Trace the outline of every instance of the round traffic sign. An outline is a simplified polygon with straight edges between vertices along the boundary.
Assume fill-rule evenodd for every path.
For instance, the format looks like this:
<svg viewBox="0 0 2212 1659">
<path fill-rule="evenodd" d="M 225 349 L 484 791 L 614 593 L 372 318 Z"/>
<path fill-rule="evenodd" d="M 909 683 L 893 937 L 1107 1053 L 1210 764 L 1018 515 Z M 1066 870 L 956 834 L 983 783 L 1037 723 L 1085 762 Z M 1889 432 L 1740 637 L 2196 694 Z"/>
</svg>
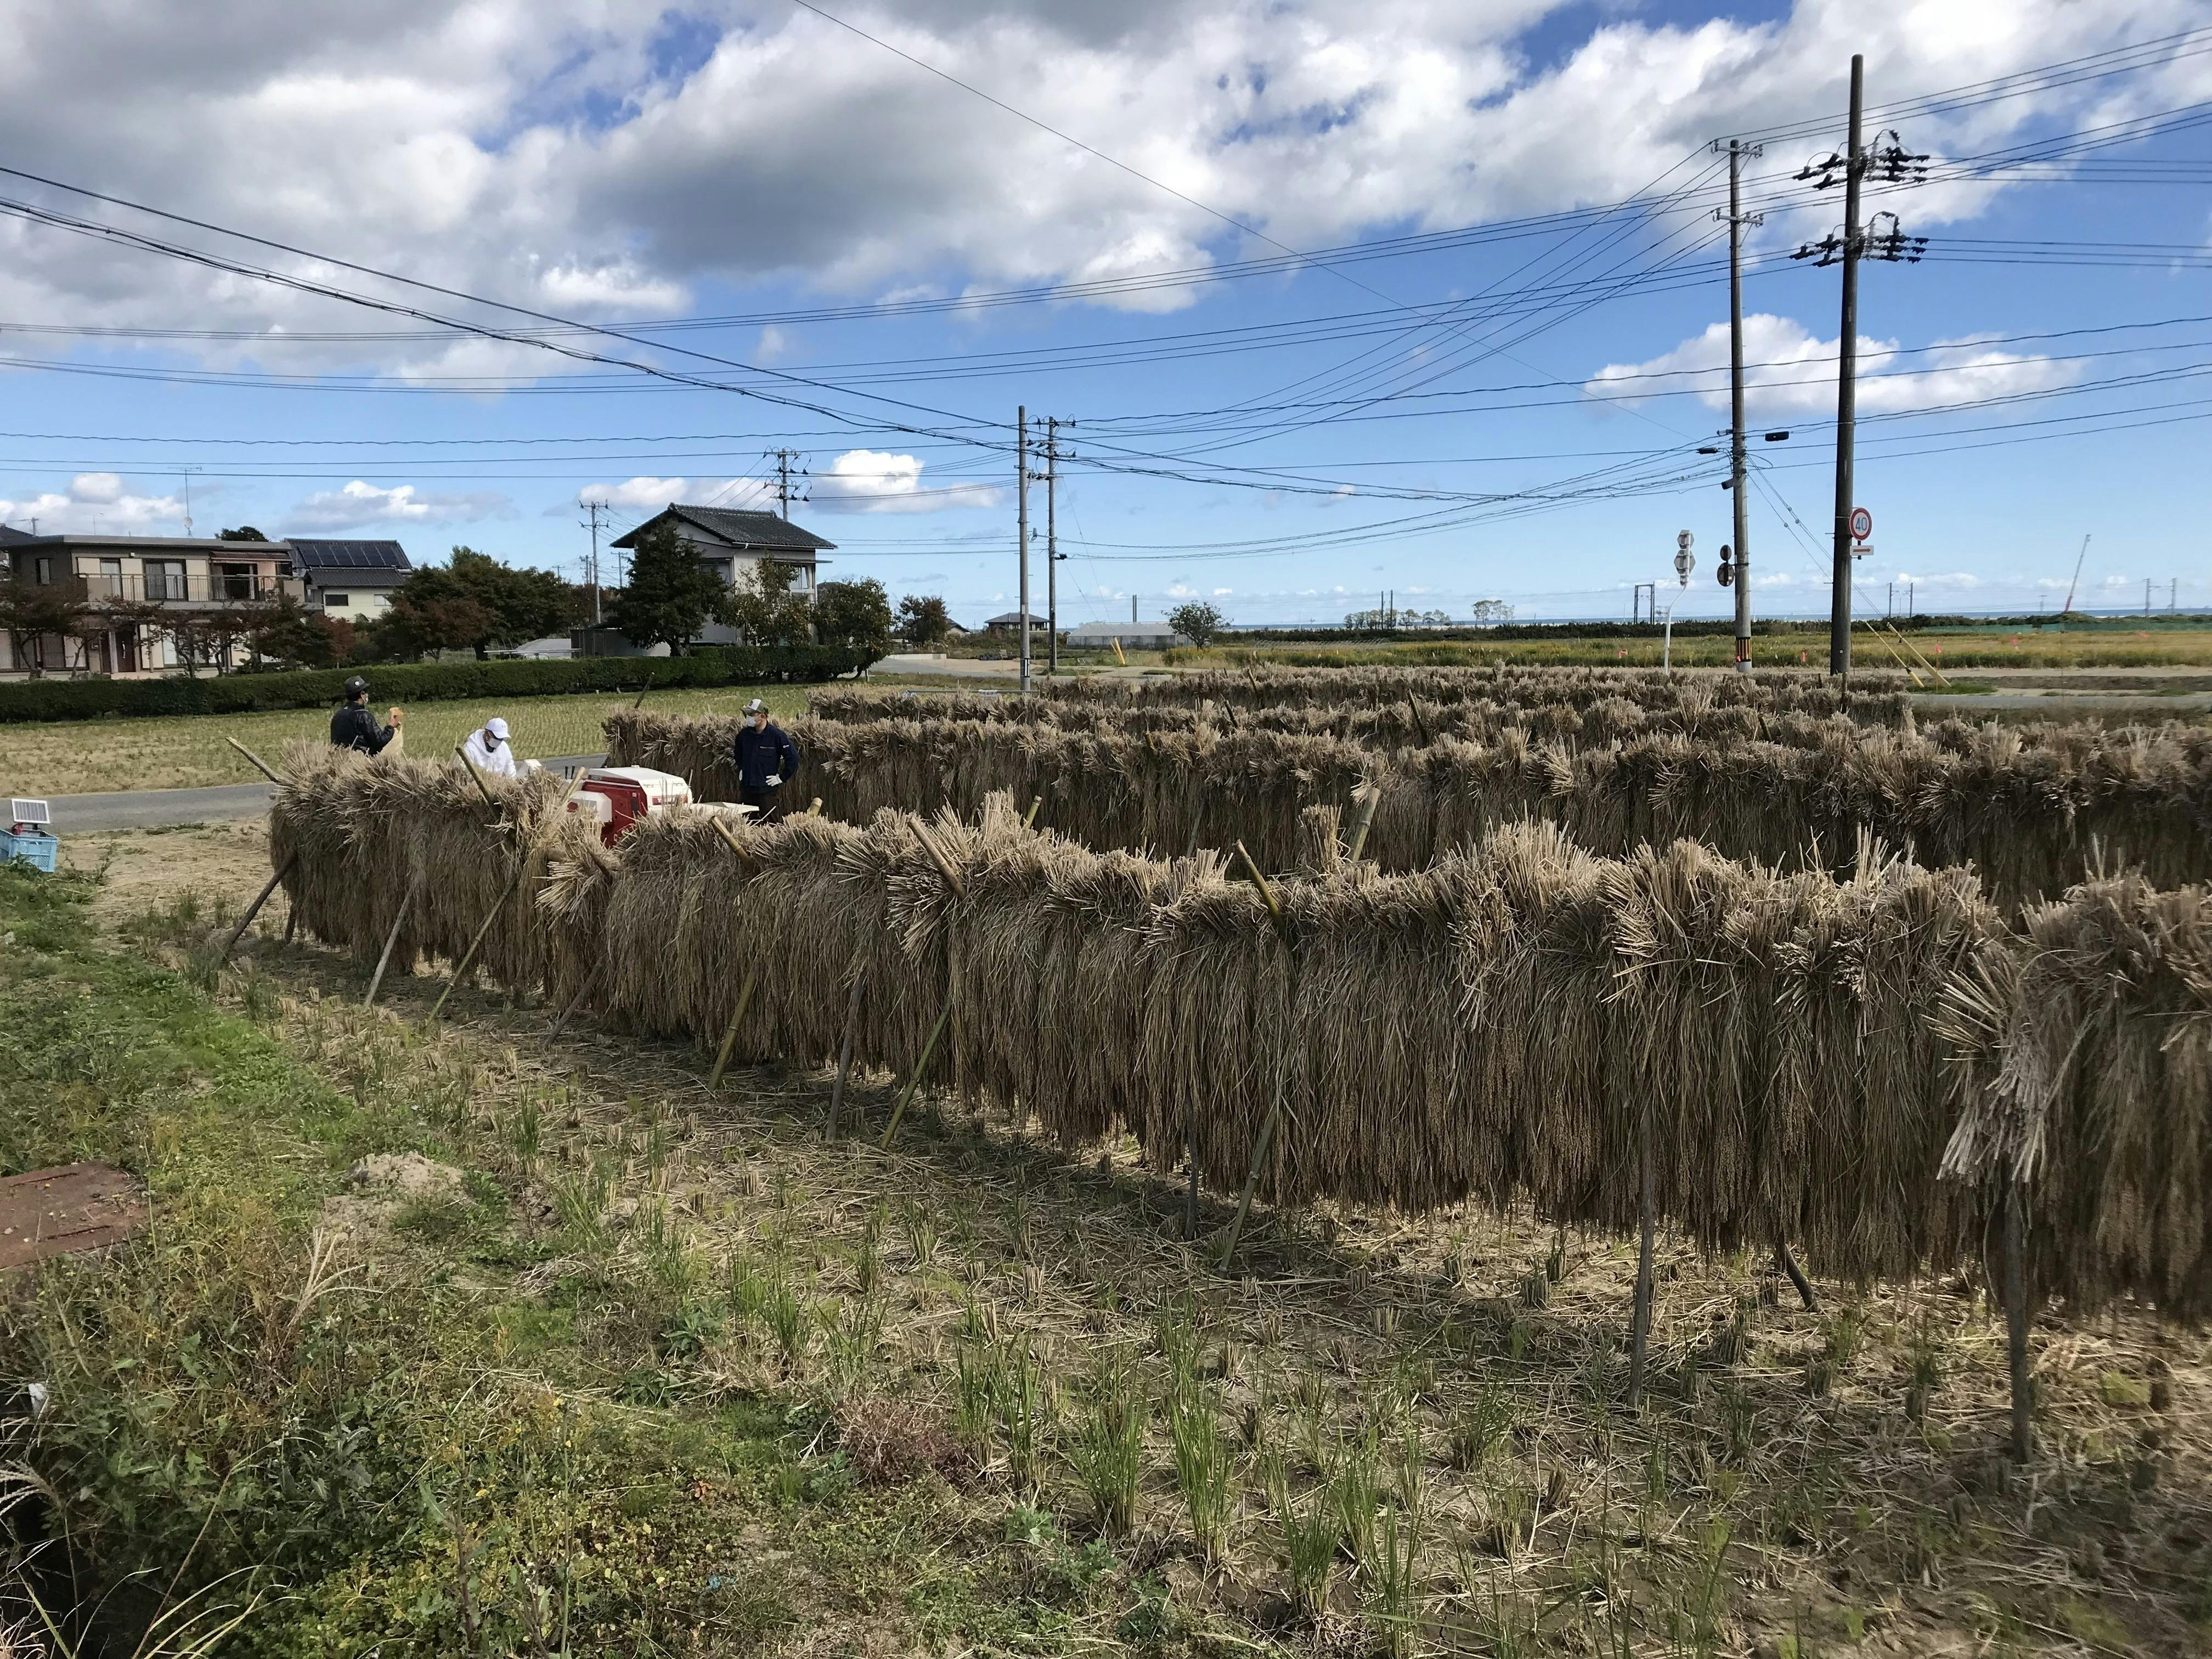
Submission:
<svg viewBox="0 0 2212 1659">
<path fill-rule="evenodd" d="M 1850 515 L 1849 525 L 1852 538 L 1856 540 L 1863 541 L 1870 536 L 1873 524 L 1871 514 L 1868 509 L 1862 507 L 1854 508 Z"/>
</svg>

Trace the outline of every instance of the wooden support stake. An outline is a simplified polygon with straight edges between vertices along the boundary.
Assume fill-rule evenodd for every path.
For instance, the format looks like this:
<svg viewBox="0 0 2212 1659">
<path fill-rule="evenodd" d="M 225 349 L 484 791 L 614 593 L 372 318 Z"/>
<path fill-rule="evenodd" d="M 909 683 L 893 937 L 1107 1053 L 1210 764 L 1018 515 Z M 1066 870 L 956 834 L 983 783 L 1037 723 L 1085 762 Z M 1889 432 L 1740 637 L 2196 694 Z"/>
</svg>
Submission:
<svg viewBox="0 0 2212 1659">
<path fill-rule="evenodd" d="M 899 1099 L 880 1143 L 880 1149 L 887 1150 L 910 1100 L 920 1085 L 939 1036 L 948 1023 L 952 1009 L 952 1000 L 949 989 L 944 1006 L 929 1035 L 915 1070 Z"/>
<path fill-rule="evenodd" d="M 530 857 L 526 849 L 501 895 L 489 912 L 434 1003 L 428 1018 L 432 1023 L 436 1020 L 452 992 L 465 977 L 491 927 L 506 904 L 519 889 L 529 866 Z"/>
<path fill-rule="evenodd" d="M 635 712 L 641 708 L 647 694 L 651 688 L 652 684 L 649 679 L 641 688 L 632 705 L 632 712 Z"/>
<path fill-rule="evenodd" d="M 2010 1456 L 2015 1463 L 2026 1465 L 2033 1455 L 2033 1386 L 2027 1353 L 2029 1313 L 2026 1261 L 2025 1198 L 2017 1182 L 2008 1180 L 2004 1190 L 2002 1287 L 2006 1316 L 2011 1413 Z"/>
<path fill-rule="evenodd" d="M 755 864 L 752 856 L 741 844 L 722 819 L 717 815 L 709 820 L 720 836 L 738 857 L 749 874 Z"/>
<path fill-rule="evenodd" d="M 1033 828 L 1043 802 L 1042 794 L 1033 798 L 1032 803 L 1026 814 L 1024 821 L 1025 828 Z"/>
<path fill-rule="evenodd" d="M 1346 852 L 1346 861 L 1356 863 L 1361 857 L 1379 801 L 1380 787 L 1375 781 L 1369 780 L 1364 781 L 1353 790 L 1354 811 Z"/>
<path fill-rule="evenodd" d="M 249 749 L 234 738 L 227 736 L 225 740 L 273 783 L 283 784 L 287 781 L 270 768 Z"/>
<path fill-rule="evenodd" d="M 397 940 L 422 885 L 422 877 L 419 871 L 411 880 L 387 934 L 363 1003 L 364 1008 L 373 1006 L 395 949 Z"/>
<path fill-rule="evenodd" d="M 1285 1079 L 1279 1070 L 1277 1093 L 1255 1146 L 1248 1176 L 1218 1258 L 1217 1270 L 1225 1272 L 1234 1254 L 1282 1113 Z"/>
<path fill-rule="evenodd" d="M 1641 1233 L 1632 1327 L 1628 1405 L 1631 1411 L 1640 1409 L 1644 1386 L 1649 1334 L 1652 1320 L 1654 1291 L 1655 1176 L 1652 1140 L 1652 1105 L 1648 1086 L 1642 1113 L 1639 1144 L 1641 1174 L 1640 1221 Z"/>
<path fill-rule="evenodd" d="M 603 960 L 595 963 L 581 985 L 558 1017 L 549 1034 L 549 1039 L 557 1040 L 569 1018 L 597 985 L 605 964 Z"/>
<path fill-rule="evenodd" d="M 500 804 L 494 796 L 483 775 L 467 755 L 465 744 L 457 744 L 454 751 L 472 779 L 486 803 L 496 817 L 501 810 Z"/>
<path fill-rule="evenodd" d="M 759 979 L 760 970 L 757 962 L 748 970 L 719 1050 L 708 1082 L 709 1091 L 719 1087 L 730 1057 L 740 1024 L 746 1012 Z"/>
<path fill-rule="evenodd" d="M 848 1015 L 842 1036 L 840 1061 L 833 1091 L 825 1132 L 825 1139 L 836 1139 L 839 1133 L 842 1106 L 850 1068 L 854 1031 L 861 1004 L 866 971 L 864 967 L 855 977 L 848 1001 Z"/>
<path fill-rule="evenodd" d="M 1248 878 L 1257 888 L 1273 926 L 1287 947 L 1294 948 L 1294 941 L 1288 920 L 1282 909 L 1273 888 L 1240 839 L 1235 844 L 1235 852 L 1243 864 Z"/>
<path fill-rule="evenodd" d="M 299 855 L 293 854 L 274 873 L 247 908 L 225 945 L 220 961 L 226 963 L 237 947 L 244 933 L 275 890 L 297 863 Z"/>
<path fill-rule="evenodd" d="M 290 946 L 294 940 L 299 920 L 299 909 L 297 904 L 289 904 L 288 908 L 287 921 L 283 943 L 286 947 Z"/>
<path fill-rule="evenodd" d="M 1408 710 L 1415 733 L 1419 739 L 1420 747 L 1427 748 L 1431 742 L 1431 738 L 1425 724 L 1419 715 L 1416 702 L 1413 695 L 1409 693 L 1407 698 Z"/>
<path fill-rule="evenodd" d="M 1795 1258 L 1786 1238 L 1780 1238 L 1776 1243 L 1777 1265 L 1790 1280 L 1799 1294 L 1803 1309 L 1809 1311 L 1817 1310 L 1818 1303 L 1814 1290 Z"/>
</svg>

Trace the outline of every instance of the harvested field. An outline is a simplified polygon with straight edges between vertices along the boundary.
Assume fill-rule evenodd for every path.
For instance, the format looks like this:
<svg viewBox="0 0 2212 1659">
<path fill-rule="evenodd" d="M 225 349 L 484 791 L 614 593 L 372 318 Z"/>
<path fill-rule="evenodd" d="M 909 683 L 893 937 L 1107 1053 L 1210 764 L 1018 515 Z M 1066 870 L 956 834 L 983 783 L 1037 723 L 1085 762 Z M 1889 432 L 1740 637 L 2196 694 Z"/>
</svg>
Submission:
<svg viewBox="0 0 2212 1659">
<path fill-rule="evenodd" d="M 1699 840 L 1732 858 L 1794 868 L 1842 868 L 1863 833 L 1874 836 L 1929 866 L 1973 865 L 1990 894 L 2013 903 L 2059 893 L 2100 866 L 2134 865 L 2156 885 L 2179 886 L 2212 873 L 2212 735 L 2179 726 L 2116 731 L 2084 724 L 2039 730 L 1948 725 L 1940 738 L 1835 723 L 1804 746 L 1757 741 L 1710 741 L 1676 732 L 1591 746 L 1537 740 L 1515 728 L 1486 743 L 1442 737 L 1421 749 L 1383 750 L 1332 736 L 1200 727 L 1182 732 L 1077 731 L 1008 721 L 806 720 L 788 726 L 808 759 L 798 787 L 845 822 L 863 823 L 884 808 L 975 815 L 994 791 L 1042 803 L 1041 821 L 1090 846 L 1170 855 L 1243 843 L 1267 869 L 1295 868 L 1304 844 L 1301 815 L 1314 806 L 1340 807 L 1364 781 L 1381 792 L 1365 854 L 1390 871 L 1417 871 L 1506 825 L 1532 818 L 1558 823 L 1579 847 L 1612 857 L 1677 839 Z M 679 720 L 625 710 L 608 721 L 611 757 L 684 775 L 703 799 L 732 798 L 734 720 Z"/>
<path fill-rule="evenodd" d="M 368 964 L 279 943 L 280 912 L 207 995 L 168 967 L 198 960 L 206 927 L 132 902 L 185 889 L 233 915 L 264 872 L 180 835 L 107 840 L 136 885 L 70 905 L 26 878 L 0 879 L 9 1143 L 39 1163 L 116 1147 L 155 1185 L 166 1222 L 139 1249 L 45 1274 L 0 1308 L 0 1353 L 53 1390 L 24 1461 L 57 1492 L 95 1594 L 134 1570 L 227 1618 L 270 1588 L 232 1646 L 257 1653 L 523 1653 L 577 1652 L 1138 1655 L 1417 1653 L 1557 1656 L 2196 1655 L 2204 1647 L 2212 1395 L 2203 1340 L 2124 1303 L 2086 1323 L 2046 1316 L 2031 1334 L 2043 1444 L 2024 1471 L 1993 1455 L 2004 1389 L 2002 1328 L 1971 1276 L 1821 1292 L 1811 1311 L 1758 1259 L 1711 1256 L 1662 1233 L 1651 1388 L 1629 1409 L 1620 1345 L 1632 1251 L 1474 1206 L 1417 1218 L 1326 1203 L 1256 1215 L 1232 1275 L 1179 1238 L 1181 1201 L 1113 1138 L 1080 1162 L 1036 1143 L 1029 1121 L 966 1121 L 925 1095 L 888 1152 L 872 1144 L 895 1101 L 881 1074 L 856 1077 L 845 1110 L 871 1140 L 823 1137 L 828 1075 L 745 1069 L 706 1088 L 707 1058 L 465 992 L 426 1024 L 437 981 L 417 975 L 374 1012 L 359 1007 Z M 433 1160 L 450 1194 L 410 1200 L 348 1179 L 381 1154 Z M 342 1206 L 370 1218 L 315 1268 L 310 1236 Z M 121 935 L 68 931 L 52 908 L 109 912 Z M 1131 1428 L 1119 1467 L 1097 1457 L 1102 1425 Z"/>
</svg>

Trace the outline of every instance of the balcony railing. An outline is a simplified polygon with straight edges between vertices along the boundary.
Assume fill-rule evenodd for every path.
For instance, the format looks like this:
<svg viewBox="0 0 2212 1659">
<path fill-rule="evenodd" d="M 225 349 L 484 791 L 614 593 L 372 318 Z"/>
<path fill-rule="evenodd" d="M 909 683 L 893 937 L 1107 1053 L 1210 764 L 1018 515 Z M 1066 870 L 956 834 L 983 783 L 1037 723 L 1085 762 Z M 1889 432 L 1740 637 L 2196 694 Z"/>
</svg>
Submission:
<svg viewBox="0 0 2212 1659">
<path fill-rule="evenodd" d="M 156 574 L 141 575 L 86 574 L 69 578 L 56 585 L 69 599 L 89 605 L 146 603 L 191 605 L 222 605 L 270 603 L 284 597 L 304 600 L 306 586 L 301 579 L 247 574 Z"/>
</svg>

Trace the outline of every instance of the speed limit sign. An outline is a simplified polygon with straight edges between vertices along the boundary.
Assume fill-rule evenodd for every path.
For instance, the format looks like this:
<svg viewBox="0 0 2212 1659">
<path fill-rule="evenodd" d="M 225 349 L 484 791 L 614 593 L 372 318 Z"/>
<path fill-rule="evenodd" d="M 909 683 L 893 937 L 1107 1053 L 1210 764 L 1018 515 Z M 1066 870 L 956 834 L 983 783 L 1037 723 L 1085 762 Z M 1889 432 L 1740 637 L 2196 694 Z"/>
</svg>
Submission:
<svg viewBox="0 0 2212 1659">
<path fill-rule="evenodd" d="M 1870 536 L 1873 522 L 1870 512 L 1861 506 L 1851 510 L 1849 520 L 1850 532 L 1854 540 L 1864 541 Z"/>
</svg>

